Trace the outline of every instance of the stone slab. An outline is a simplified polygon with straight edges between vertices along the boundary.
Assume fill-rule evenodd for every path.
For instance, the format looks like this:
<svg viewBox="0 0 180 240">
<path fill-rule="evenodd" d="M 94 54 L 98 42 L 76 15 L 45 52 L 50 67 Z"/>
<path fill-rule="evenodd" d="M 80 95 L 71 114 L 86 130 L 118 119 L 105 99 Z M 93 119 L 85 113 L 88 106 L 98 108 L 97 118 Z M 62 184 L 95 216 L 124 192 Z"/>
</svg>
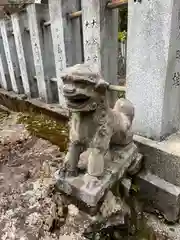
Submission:
<svg viewBox="0 0 180 240">
<path fill-rule="evenodd" d="M 55 176 L 57 183 L 57 188 L 61 191 L 76 198 L 85 203 L 89 206 L 91 207 L 95 207 L 102 198 L 107 190 L 109 190 L 112 185 L 118 180 L 122 178 L 130 165 L 134 162 L 135 158 L 138 157 L 138 153 L 136 145 L 134 143 L 129 146 L 129 145 L 123 149 L 121 151 L 120 158 L 117 160 L 113 162 L 108 162 L 106 165 L 105 172 L 103 177 L 99 179 L 89 176 L 91 175 L 85 174 L 80 174 L 79 176 L 75 177 L 68 177 L 64 178 L 60 177 L 59 172 L 60 171 L 56 172 Z"/>
<path fill-rule="evenodd" d="M 179 132 L 177 133 L 172 135 L 168 138 L 161 142 L 156 141 L 136 135 L 134 136 L 134 140 L 137 145 L 138 145 L 140 153 L 143 155 L 143 163 L 145 170 L 148 170 L 155 175 L 165 180 L 166 181 L 178 186 L 180 186 L 180 134 Z"/>
<path fill-rule="evenodd" d="M 138 190 L 139 190 L 137 195 L 140 200 L 143 200 L 145 209 L 146 210 L 150 211 L 159 210 L 160 213 L 164 215 L 165 219 L 171 222 L 175 222 L 178 219 L 180 211 L 180 188 L 154 175 L 149 172 L 142 172 L 136 176 L 135 184 L 138 186 Z"/>
</svg>

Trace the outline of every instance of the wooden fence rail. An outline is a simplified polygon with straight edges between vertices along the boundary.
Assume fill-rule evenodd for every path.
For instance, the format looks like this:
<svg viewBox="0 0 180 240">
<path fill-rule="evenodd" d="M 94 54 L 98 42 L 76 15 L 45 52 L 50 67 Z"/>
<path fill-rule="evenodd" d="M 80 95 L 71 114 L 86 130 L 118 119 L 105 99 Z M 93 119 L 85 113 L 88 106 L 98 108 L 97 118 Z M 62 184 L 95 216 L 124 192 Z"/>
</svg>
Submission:
<svg viewBox="0 0 180 240">
<path fill-rule="evenodd" d="M 0 19 L 0 86 L 8 91 L 11 90 L 19 94 L 23 93 L 30 98 L 37 98 L 48 103 L 58 103 L 63 109 L 66 105 L 62 92 L 62 87 L 61 72 L 67 67 L 77 63 L 88 62 L 95 64 L 98 69 L 102 71 L 104 78 L 112 84 L 118 85 L 117 73 L 124 76 L 126 64 L 126 44 L 122 43 L 119 48 L 117 35 L 118 33 L 118 11 L 117 7 L 127 3 L 127 1 L 118 1 L 109 4 L 109 0 L 49 0 L 49 4 L 31 4 L 27 5 L 26 9 L 17 13 L 13 13 L 9 19 Z M 120 50 L 118 56 L 118 47 Z"/>
</svg>

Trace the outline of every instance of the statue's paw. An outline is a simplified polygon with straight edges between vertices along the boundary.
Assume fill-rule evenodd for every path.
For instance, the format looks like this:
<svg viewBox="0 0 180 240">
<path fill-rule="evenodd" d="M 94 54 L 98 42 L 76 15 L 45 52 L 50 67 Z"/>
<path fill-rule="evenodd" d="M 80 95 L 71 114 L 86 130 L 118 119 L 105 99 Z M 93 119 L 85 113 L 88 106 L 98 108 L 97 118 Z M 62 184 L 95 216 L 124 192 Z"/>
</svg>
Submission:
<svg viewBox="0 0 180 240">
<path fill-rule="evenodd" d="M 97 149 L 93 149 L 90 155 L 89 154 L 88 163 L 88 174 L 95 177 L 101 177 L 103 175 L 104 171 L 104 155 L 100 153 L 101 152 Z"/>
<path fill-rule="evenodd" d="M 72 169 L 68 162 L 69 161 L 65 161 L 63 165 L 59 171 L 59 175 L 61 178 L 70 177 L 74 177 L 78 176 L 78 168 Z"/>
<path fill-rule="evenodd" d="M 70 169 L 66 170 L 65 176 L 68 177 L 77 177 L 78 175 L 78 169 L 77 168 L 74 170 L 68 170 Z"/>
<path fill-rule="evenodd" d="M 61 178 L 70 177 L 77 177 L 78 175 L 78 169 L 72 170 L 70 170 L 65 167 L 61 168 L 59 171 L 59 175 Z"/>
<path fill-rule="evenodd" d="M 86 170 L 88 165 L 88 159 L 91 152 L 91 150 L 89 147 L 87 150 L 82 153 L 81 152 L 79 163 L 78 164 L 78 168 L 82 170 Z"/>
<path fill-rule="evenodd" d="M 66 171 L 66 167 L 64 165 L 59 171 L 59 176 L 62 178 L 66 177 L 65 176 Z"/>
</svg>

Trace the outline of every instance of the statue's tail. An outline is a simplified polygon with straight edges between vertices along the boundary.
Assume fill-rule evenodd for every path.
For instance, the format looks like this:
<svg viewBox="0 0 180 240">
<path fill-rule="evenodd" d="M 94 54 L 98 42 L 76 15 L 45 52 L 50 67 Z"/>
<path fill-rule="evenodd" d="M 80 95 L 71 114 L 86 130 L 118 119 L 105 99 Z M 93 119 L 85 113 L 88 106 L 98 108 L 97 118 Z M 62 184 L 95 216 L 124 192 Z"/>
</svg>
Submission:
<svg viewBox="0 0 180 240">
<path fill-rule="evenodd" d="M 132 123 L 134 116 L 134 107 L 132 103 L 128 100 L 123 98 L 121 98 L 117 100 L 114 106 L 114 110 L 118 112 L 124 113 L 128 118 L 131 123 Z"/>
</svg>

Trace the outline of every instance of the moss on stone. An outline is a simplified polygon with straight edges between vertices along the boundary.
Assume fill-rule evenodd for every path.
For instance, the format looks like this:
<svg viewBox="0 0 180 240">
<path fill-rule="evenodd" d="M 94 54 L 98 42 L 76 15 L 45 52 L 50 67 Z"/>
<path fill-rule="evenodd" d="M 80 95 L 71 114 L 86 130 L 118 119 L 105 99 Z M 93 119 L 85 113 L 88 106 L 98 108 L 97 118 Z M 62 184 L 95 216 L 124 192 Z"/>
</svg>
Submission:
<svg viewBox="0 0 180 240">
<path fill-rule="evenodd" d="M 59 120 L 59 121 L 56 120 L 50 117 L 43 114 L 39 114 L 33 113 L 28 114 L 20 113 L 19 115 L 18 122 L 24 124 L 29 132 L 33 135 L 37 136 L 50 141 L 51 143 L 56 145 L 60 147 L 60 151 L 62 152 L 66 151 L 68 142 L 68 126 L 67 122 Z"/>
</svg>

